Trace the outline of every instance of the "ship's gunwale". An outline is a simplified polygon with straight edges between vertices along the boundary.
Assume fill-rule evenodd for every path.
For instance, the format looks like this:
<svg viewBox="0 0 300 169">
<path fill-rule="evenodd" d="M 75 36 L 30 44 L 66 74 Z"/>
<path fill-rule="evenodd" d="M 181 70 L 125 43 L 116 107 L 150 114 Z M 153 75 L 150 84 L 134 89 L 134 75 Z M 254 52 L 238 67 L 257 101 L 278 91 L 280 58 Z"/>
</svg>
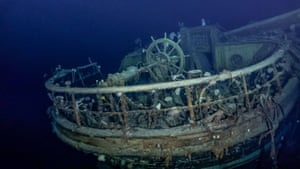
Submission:
<svg viewBox="0 0 300 169">
<path fill-rule="evenodd" d="M 283 57 L 285 53 L 288 48 L 288 45 L 282 47 L 277 50 L 269 57 L 262 61 L 247 67 L 230 72 L 230 73 L 226 72 L 222 72 L 218 74 L 207 77 L 203 77 L 191 79 L 176 81 L 157 83 L 138 85 L 124 86 L 102 87 L 69 87 L 57 86 L 54 82 L 58 79 L 63 77 L 72 72 L 72 70 L 67 69 L 60 72 L 46 81 L 45 86 L 47 89 L 53 92 L 60 92 L 76 94 L 95 94 L 102 93 L 100 94 L 113 93 L 121 93 L 136 92 L 167 89 L 196 85 L 199 84 L 208 83 L 212 81 L 223 81 L 227 79 L 234 78 L 242 75 L 246 75 L 258 70 L 263 69 L 263 68 L 271 65 Z"/>
</svg>

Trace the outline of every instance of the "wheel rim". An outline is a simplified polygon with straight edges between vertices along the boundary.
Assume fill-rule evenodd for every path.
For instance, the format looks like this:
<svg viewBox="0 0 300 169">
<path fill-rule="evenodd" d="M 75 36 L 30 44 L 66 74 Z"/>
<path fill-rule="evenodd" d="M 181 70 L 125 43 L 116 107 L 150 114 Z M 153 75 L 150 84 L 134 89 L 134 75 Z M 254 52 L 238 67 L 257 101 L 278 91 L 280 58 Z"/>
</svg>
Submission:
<svg viewBox="0 0 300 169">
<path fill-rule="evenodd" d="M 185 63 L 184 53 L 179 45 L 180 41 L 175 42 L 167 38 L 165 33 L 164 38 L 161 38 L 156 40 L 152 37 L 151 36 L 152 42 L 149 46 L 146 51 L 146 61 L 148 65 L 154 64 L 155 66 L 151 67 L 151 68 L 153 72 L 152 76 L 156 76 L 157 77 L 152 77 L 155 79 L 160 76 L 158 73 L 164 73 L 164 76 L 169 76 L 167 77 L 161 77 L 157 79 L 163 80 L 160 78 L 163 78 L 167 80 L 167 78 L 173 75 L 180 74 L 183 72 Z"/>
</svg>

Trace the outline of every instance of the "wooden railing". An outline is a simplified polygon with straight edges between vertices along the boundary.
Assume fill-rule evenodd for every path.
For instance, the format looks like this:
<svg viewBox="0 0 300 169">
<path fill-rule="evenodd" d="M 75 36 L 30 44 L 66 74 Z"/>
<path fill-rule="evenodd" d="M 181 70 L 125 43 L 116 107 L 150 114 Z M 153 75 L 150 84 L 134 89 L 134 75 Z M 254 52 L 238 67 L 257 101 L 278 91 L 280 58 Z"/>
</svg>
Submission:
<svg viewBox="0 0 300 169">
<path fill-rule="evenodd" d="M 98 87 L 86 88 L 64 86 L 58 86 L 56 83 L 73 71 L 68 70 L 63 70 L 48 80 L 45 84 L 46 88 L 51 92 L 51 98 L 58 114 L 77 124 L 79 126 L 84 126 L 103 129 L 122 129 L 126 132 L 127 129 L 135 127 L 150 128 L 168 128 L 186 124 L 193 125 L 203 119 L 213 120 L 227 116 L 238 116 L 238 113 L 246 112 L 259 104 L 259 96 L 264 95 L 274 95 L 282 89 L 283 82 L 279 79 L 286 73 L 280 63 L 288 47 L 285 46 L 279 49 L 266 59 L 254 65 L 238 70 L 230 72 L 226 71 L 212 76 L 169 82 L 140 85 L 109 87 L 102 88 Z"/>
</svg>

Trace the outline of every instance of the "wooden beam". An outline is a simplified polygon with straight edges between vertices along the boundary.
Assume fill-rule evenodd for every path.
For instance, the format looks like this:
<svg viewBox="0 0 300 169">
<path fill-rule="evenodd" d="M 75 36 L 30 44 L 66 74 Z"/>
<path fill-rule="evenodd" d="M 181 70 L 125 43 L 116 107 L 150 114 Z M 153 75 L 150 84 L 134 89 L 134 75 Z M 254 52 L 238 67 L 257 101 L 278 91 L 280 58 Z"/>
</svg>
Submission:
<svg viewBox="0 0 300 169">
<path fill-rule="evenodd" d="M 110 87 L 101 88 L 99 87 L 88 88 L 72 87 L 66 88 L 68 87 L 58 86 L 55 83 L 58 78 L 61 78 L 67 75 L 68 73 L 62 72 L 63 75 L 58 75 L 53 77 L 46 81 L 45 86 L 48 90 L 56 92 L 62 92 L 84 94 L 117 93 L 121 93 L 136 92 L 156 90 L 168 89 L 195 85 L 208 83 L 213 80 L 222 81 L 240 76 L 244 74 L 249 74 L 265 67 L 271 65 L 284 56 L 287 47 L 282 47 L 284 48 L 279 49 L 273 53 L 273 55 L 262 61 L 254 65 L 237 70 L 233 71 L 230 73 L 223 73 L 207 77 L 203 77 L 199 78 L 176 81 L 160 83 L 141 85 Z"/>
</svg>

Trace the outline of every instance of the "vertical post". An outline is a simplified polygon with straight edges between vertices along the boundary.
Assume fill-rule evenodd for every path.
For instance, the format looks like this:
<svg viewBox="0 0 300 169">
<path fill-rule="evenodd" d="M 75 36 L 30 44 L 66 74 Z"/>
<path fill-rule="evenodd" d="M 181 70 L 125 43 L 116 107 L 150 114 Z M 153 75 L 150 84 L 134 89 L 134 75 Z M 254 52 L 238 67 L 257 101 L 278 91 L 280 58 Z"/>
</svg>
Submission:
<svg viewBox="0 0 300 169">
<path fill-rule="evenodd" d="M 151 112 L 147 112 L 148 123 L 147 126 L 149 129 L 151 126 L 151 116 L 152 110 Z"/>
<path fill-rule="evenodd" d="M 204 89 L 200 87 L 200 85 L 199 85 L 197 86 L 196 87 L 196 94 L 197 98 L 198 96 L 200 97 L 195 99 L 199 99 L 196 101 L 198 102 L 199 110 L 199 114 L 201 119 L 205 118 L 204 117 L 204 113 L 202 113 L 202 109 L 201 104 L 202 106 L 202 100 L 201 99 L 203 98 L 200 98 L 201 94 L 201 91 Z"/>
<path fill-rule="evenodd" d="M 113 96 L 110 92 L 109 97 L 109 102 L 110 108 L 112 112 L 115 112 L 114 103 L 115 103 L 114 100 Z"/>
<path fill-rule="evenodd" d="M 123 114 L 124 122 L 124 126 L 125 132 L 128 128 L 128 120 L 126 106 L 127 105 L 126 100 L 124 95 L 123 93 L 120 97 L 121 101 L 121 109 Z"/>
<path fill-rule="evenodd" d="M 98 109 L 97 107 L 98 111 L 103 112 L 103 99 L 102 101 L 103 98 L 101 97 L 105 97 L 103 95 L 99 94 L 97 95 L 98 103 Z"/>
<path fill-rule="evenodd" d="M 242 75 L 243 84 L 245 96 L 245 103 L 248 110 L 250 109 L 250 104 L 248 91 L 247 86 L 245 75 Z"/>
<path fill-rule="evenodd" d="M 59 111 L 57 103 L 57 100 L 55 96 L 55 92 L 53 90 L 51 93 L 51 96 L 53 100 L 52 101 L 56 111 L 56 115 L 59 115 Z"/>
<path fill-rule="evenodd" d="M 187 99 L 188 103 L 188 106 L 190 114 L 190 119 L 193 125 L 196 123 L 194 123 L 195 121 L 195 114 L 193 110 L 193 106 L 192 101 L 191 92 L 189 86 L 186 86 L 185 89 Z"/>
<path fill-rule="evenodd" d="M 277 87 L 280 93 L 282 92 L 282 88 L 281 83 L 279 78 L 277 68 L 276 70 L 276 66 L 273 62 L 273 74 L 276 78 Z"/>
<path fill-rule="evenodd" d="M 81 125 L 79 114 L 79 112 L 75 97 L 75 95 L 73 94 L 71 94 L 72 98 L 74 113 L 77 125 L 80 127 Z"/>
</svg>

